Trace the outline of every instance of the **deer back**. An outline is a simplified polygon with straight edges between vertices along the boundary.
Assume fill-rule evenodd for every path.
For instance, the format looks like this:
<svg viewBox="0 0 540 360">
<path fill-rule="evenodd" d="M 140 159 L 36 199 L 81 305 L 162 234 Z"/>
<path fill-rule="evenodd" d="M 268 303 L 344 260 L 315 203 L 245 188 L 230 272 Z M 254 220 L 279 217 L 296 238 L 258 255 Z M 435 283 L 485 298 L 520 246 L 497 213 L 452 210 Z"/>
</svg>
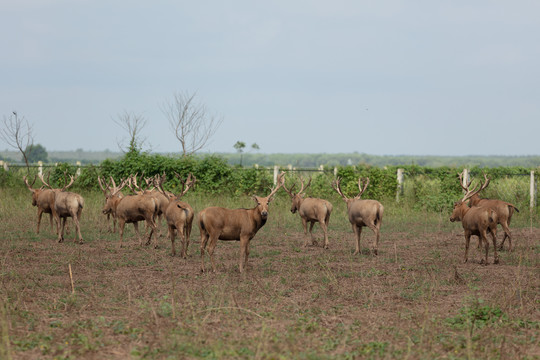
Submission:
<svg viewBox="0 0 540 360">
<path fill-rule="evenodd" d="M 151 219 L 157 211 L 158 205 L 154 198 L 150 196 L 140 195 L 129 195 L 122 198 L 118 203 L 116 210 L 116 215 L 121 218 L 129 222 L 134 221 L 139 221 Z"/>
<path fill-rule="evenodd" d="M 366 224 L 372 222 L 376 219 L 382 215 L 383 206 L 379 201 L 375 200 L 365 199 L 367 200 L 357 199 L 350 199 L 353 201 L 347 201 L 347 207 L 348 211 L 349 219 L 352 224 Z"/>
<path fill-rule="evenodd" d="M 84 198 L 79 194 L 71 192 L 62 191 L 58 191 L 55 196 L 54 205 L 55 210 L 60 217 L 65 216 L 69 216 L 76 213 L 84 207 Z"/>
</svg>

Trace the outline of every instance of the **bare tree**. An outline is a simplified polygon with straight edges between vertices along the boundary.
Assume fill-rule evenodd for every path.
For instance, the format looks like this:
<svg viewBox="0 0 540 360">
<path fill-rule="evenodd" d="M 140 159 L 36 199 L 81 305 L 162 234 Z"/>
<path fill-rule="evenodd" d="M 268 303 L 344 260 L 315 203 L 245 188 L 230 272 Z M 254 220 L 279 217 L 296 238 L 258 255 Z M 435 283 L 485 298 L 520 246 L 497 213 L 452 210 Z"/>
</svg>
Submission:
<svg viewBox="0 0 540 360">
<path fill-rule="evenodd" d="M 124 139 L 118 143 L 119 148 L 127 152 L 140 152 L 142 146 L 146 139 L 141 137 L 141 130 L 146 126 L 146 121 L 142 115 L 138 115 L 128 111 L 124 111 L 124 112 L 118 115 L 118 119 L 114 120 L 116 124 L 117 124 L 128 133 L 129 139 L 129 144 L 127 147 L 123 145 Z"/>
<path fill-rule="evenodd" d="M 173 101 L 163 106 L 162 110 L 169 120 L 170 127 L 181 144 L 182 152 L 183 156 L 187 156 L 203 149 L 222 123 L 222 118 L 209 114 L 204 104 L 199 103 L 195 101 L 196 93 L 190 94 L 186 92 L 184 93 L 175 93 Z"/>
<path fill-rule="evenodd" d="M 27 150 L 33 143 L 32 128 L 28 121 L 23 117 L 19 118 L 17 112 L 15 110 L 7 119 L 4 115 L 3 124 L 4 125 L 0 130 L 0 136 L 9 146 L 19 150 L 21 153 L 27 167 L 27 171 L 29 172 L 29 164 L 27 154 Z"/>
</svg>

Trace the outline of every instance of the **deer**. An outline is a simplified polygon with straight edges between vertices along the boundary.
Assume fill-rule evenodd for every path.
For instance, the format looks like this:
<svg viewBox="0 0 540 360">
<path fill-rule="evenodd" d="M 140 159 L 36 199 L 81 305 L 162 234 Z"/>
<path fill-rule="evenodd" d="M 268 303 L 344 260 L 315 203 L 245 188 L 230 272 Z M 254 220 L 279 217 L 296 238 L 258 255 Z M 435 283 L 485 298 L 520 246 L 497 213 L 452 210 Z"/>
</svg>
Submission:
<svg viewBox="0 0 540 360">
<path fill-rule="evenodd" d="M 32 206 L 37 206 L 37 226 L 36 233 L 39 234 L 40 230 L 40 225 L 43 212 L 44 213 L 49 215 L 51 228 L 54 232 L 53 221 L 53 217 L 52 208 L 54 205 L 54 191 L 51 189 L 49 189 L 44 185 L 36 189 L 32 188 L 36 180 L 36 176 L 31 184 L 29 184 L 26 175 L 23 178 L 24 182 L 29 190 L 32 192 Z"/>
<path fill-rule="evenodd" d="M 491 208 L 482 206 L 470 207 L 465 202 L 487 187 L 490 181 L 486 177 L 484 182 L 477 191 L 478 183 L 471 191 L 469 182 L 465 188 L 466 192 L 464 196 L 461 200 L 454 203 L 454 207 L 450 218 L 450 222 L 461 221 L 464 231 L 465 241 L 465 251 L 464 262 L 468 262 L 468 253 L 471 235 L 478 236 L 479 240 L 479 245 L 484 243 L 485 249 L 485 258 L 480 262 L 486 266 L 488 262 L 489 243 L 487 239 L 487 233 L 491 234 L 494 250 L 494 264 L 499 263 L 499 258 L 497 252 L 496 242 L 497 224 L 497 213 Z M 464 187 L 463 184 L 460 179 L 461 186 Z"/>
<path fill-rule="evenodd" d="M 477 193 L 469 199 L 469 207 L 478 206 L 489 207 L 497 213 L 497 220 L 503 229 L 504 233 L 503 240 L 498 249 L 503 251 L 506 238 L 508 238 L 509 243 L 509 247 L 508 251 L 512 251 L 512 236 L 509 227 L 514 211 L 520 212 L 513 204 L 497 199 L 488 199 L 480 198 Z M 466 191 L 472 182 L 470 181 L 465 185 L 460 172 L 459 177 L 461 187 Z M 484 174 L 485 181 L 489 182 L 486 174 Z"/>
<path fill-rule="evenodd" d="M 115 202 L 119 201 L 124 195 L 120 192 L 115 191 L 118 189 L 112 175 L 110 178 L 111 182 L 107 183 L 98 176 L 98 182 L 104 194 L 105 198 L 105 204 L 110 201 Z M 111 233 L 115 233 L 116 231 L 117 220 L 116 215 L 116 207 L 110 206 L 108 207 L 109 211 L 105 215 L 107 216 L 108 232 Z M 112 219 L 113 226 L 111 229 L 110 220 L 111 215 Z M 114 197 L 111 194 L 116 193 Z"/>
<path fill-rule="evenodd" d="M 163 215 L 166 208 L 169 204 L 169 200 L 167 196 L 156 190 L 153 185 L 154 181 L 154 178 L 145 178 L 144 180 L 147 186 L 147 189 L 142 189 L 137 183 L 137 174 L 130 177 L 128 183 L 128 187 L 136 194 L 153 197 L 157 204 L 157 209 L 154 220 L 156 223 L 156 217 L 157 219 L 156 227 L 157 233 L 157 237 L 161 237 L 160 227 L 162 220 Z"/>
<path fill-rule="evenodd" d="M 105 205 L 102 210 L 103 214 L 111 213 L 116 215 L 119 231 L 120 241 L 118 247 L 122 249 L 124 229 L 126 223 L 133 223 L 136 234 L 139 239 L 139 245 L 142 245 L 143 241 L 138 229 L 138 221 L 145 221 L 150 230 L 145 246 L 151 243 L 152 236 L 156 230 L 156 225 L 154 220 L 158 205 L 154 198 L 147 196 L 138 194 L 119 197 L 119 193 L 128 182 L 129 178 L 122 181 L 121 185 L 111 192 L 110 196 L 107 200 Z M 154 246 L 157 247 L 157 239 Z"/>
<path fill-rule="evenodd" d="M 176 195 L 163 189 L 163 183 L 166 179 L 166 175 L 158 176 L 155 177 L 155 184 L 158 191 L 168 198 L 168 205 L 165 209 L 164 214 L 168 227 L 168 231 L 171 242 L 172 256 L 176 256 L 175 243 L 175 233 L 178 233 L 182 243 L 181 254 L 182 258 L 187 259 L 187 253 L 194 215 L 193 208 L 187 203 L 180 200 L 196 182 L 196 178 L 189 173 L 187 180 L 182 180 L 179 174 L 175 173 L 182 184 L 182 190 L 180 194 Z"/>
<path fill-rule="evenodd" d="M 249 246 L 250 242 L 259 230 L 264 226 L 268 219 L 268 209 L 273 197 L 283 184 L 284 180 L 284 173 L 281 173 L 278 177 L 276 185 L 266 197 L 253 196 L 256 206 L 250 209 L 231 209 L 220 207 L 210 207 L 206 208 L 199 213 L 198 217 L 201 240 L 201 272 L 205 272 L 204 257 L 206 250 L 208 253 L 213 271 L 216 272 L 216 268 L 214 258 L 214 251 L 217 244 L 217 240 L 232 241 L 240 241 L 239 270 L 241 274 L 248 267 Z"/>
<path fill-rule="evenodd" d="M 379 201 L 367 199 L 365 200 L 361 199 L 361 196 L 365 191 L 369 183 L 369 178 L 364 179 L 360 178 L 358 180 L 359 194 L 352 198 L 350 198 L 344 195 L 341 189 L 341 178 L 338 178 L 332 182 L 332 186 L 337 193 L 341 196 L 346 203 L 347 207 L 348 217 L 355 235 L 356 244 L 356 248 L 353 255 L 360 254 L 360 242 L 362 230 L 362 227 L 366 226 L 372 230 L 375 236 L 372 246 L 371 253 L 377 256 L 378 252 L 378 246 L 380 235 L 380 231 L 384 209 L 383 205 Z"/>
<path fill-rule="evenodd" d="M 54 193 L 54 204 L 52 207 L 52 213 L 56 221 L 57 225 L 58 242 L 61 243 L 64 241 L 64 232 L 67 218 L 72 217 L 76 229 L 75 238 L 75 242 L 78 236 L 79 245 L 84 243 L 81 233 L 79 221 L 81 217 L 84 204 L 84 198 L 77 193 L 65 191 L 74 183 L 75 179 L 71 174 L 70 177 L 70 182 L 61 189 L 53 189 L 44 179 L 42 175 L 38 175 L 43 184 L 51 189 Z M 60 223 L 62 224 L 60 230 Z"/>
<path fill-rule="evenodd" d="M 303 192 L 311 185 L 311 176 L 307 185 L 304 187 L 304 180 L 300 176 L 301 186 L 300 190 L 296 193 L 293 193 L 294 183 L 289 190 L 283 183 L 283 188 L 290 196 L 292 203 L 290 210 L 294 215 L 297 211 L 301 219 L 304 230 L 305 242 L 303 247 L 308 247 L 307 232 L 307 223 L 310 223 L 309 231 L 310 233 L 311 245 L 316 244 L 312 231 L 314 225 L 317 221 L 323 230 L 324 236 L 324 240 L 323 249 L 329 249 L 328 232 L 328 226 L 333 206 L 329 201 L 317 198 L 304 198 Z"/>
</svg>

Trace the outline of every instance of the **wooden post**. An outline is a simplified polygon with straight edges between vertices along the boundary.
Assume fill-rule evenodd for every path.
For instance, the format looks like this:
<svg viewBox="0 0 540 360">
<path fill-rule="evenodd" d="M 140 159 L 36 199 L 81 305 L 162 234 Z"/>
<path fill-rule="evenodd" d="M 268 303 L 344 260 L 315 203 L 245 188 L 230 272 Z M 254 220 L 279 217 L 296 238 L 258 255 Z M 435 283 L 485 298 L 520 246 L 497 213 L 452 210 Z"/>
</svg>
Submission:
<svg viewBox="0 0 540 360">
<path fill-rule="evenodd" d="M 7 172 L 9 170 L 8 163 L 4 161 L 1 161 L 0 159 L 0 165 L 3 166 L 4 170 Z"/>
<path fill-rule="evenodd" d="M 319 171 L 322 172 L 324 172 L 324 165 L 320 165 L 319 167 Z"/>
<path fill-rule="evenodd" d="M 81 167 L 81 162 L 79 161 L 77 161 L 76 164 L 78 167 L 76 171 L 76 175 L 77 177 L 80 176 L 81 172 L 81 170 L 80 165 Z"/>
<path fill-rule="evenodd" d="M 273 182 L 274 186 L 277 185 L 277 180 L 279 172 L 279 166 L 275 165 L 274 167 Z"/>
<path fill-rule="evenodd" d="M 463 171 L 463 179 L 464 185 L 468 184 L 468 183 L 470 180 L 470 174 L 468 169 L 464 168 Z"/>
<path fill-rule="evenodd" d="M 403 193 L 403 189 L 404 173 L 404 169 L 399 168 L 398 170 L 397 168 L 397 183 L 398 181 L 396 196 L 396 201 L 398 202 L 400 201 L 400 197 Z"/>
<path fill-rule="evenodd" d="M 530 206 L 531 212 L 536 206 L 536 201 L 537 191 L 535 179 L 535 173 L 533 169 L 530 173 Z"/>
<path fill-rule="evenodd" d="M 38 172 L 39 176 L 43 176 L 43 163 L 42 161 L 38 161 Z"/>
<path fill-rule="evenodd" d="M 338 169 L 337 167 L 334 167 L 334 177 L 337 177 Z"/>
</svg>

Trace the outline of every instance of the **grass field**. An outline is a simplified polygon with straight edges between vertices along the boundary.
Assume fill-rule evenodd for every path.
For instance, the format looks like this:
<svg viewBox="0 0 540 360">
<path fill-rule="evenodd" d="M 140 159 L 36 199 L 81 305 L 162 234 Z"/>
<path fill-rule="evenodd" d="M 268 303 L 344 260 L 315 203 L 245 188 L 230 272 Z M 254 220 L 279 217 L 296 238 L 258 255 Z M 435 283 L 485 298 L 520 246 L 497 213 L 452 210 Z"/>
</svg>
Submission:
<svg viewBox="0 0 540 360">
<path fill-rule="evenodd" d="M 501 263 L 494 266 L 491 250 L 489 266 L 480 265 L 481 254 L 473 241 L 468 263 L 463 264 L 464 242 L 461 224 L 448 222 L 449 214 L 421 213 L 386 202 L 378 257 L 370 256 L 369 247 L 374 234 L 364 229 L 361 254 L 354 257 L 353 233 L 346 218 L 344 201 L 333 201 L 334 209 L 330 222 L 330 249 L 303 246 L 303 232 L 299 216 L 290 214 L 288 197 L 279 198 L 271 204 L 269 220 L 252 241 L 248 272 L 241 275 L 238 270 L 239 243 L 219 242 L 216 251 L 217 273 L 200 273 L 199 230 L 194 226 L 188 259 L 170 256 L 170 241 L 162 236 L 159 249 L 139 245 L 129 224 L 124 248 L 118 249 L 118 234 L 108 234 L 105 218 L 100 212 L 103 200 L 100 193 L 82 193 L 86 200 L 81 223 L 85 245 L 73 243 L 73 226 L 64 244 L 57 243 L 45 217 L 40 235 L 35 233 L 36 209 L 32 207 L 28 190 L 0 190 L 0 301 L 0 359 L 154 359 L 457 359 L 540 359 L 540 224 L 525 210 L 515 216 L 512 223 L 516 251 L 500 253 Z M 185 199 L 198 211 L 209 205 L 251 207 L 251 199 L 201 198 L 191 192 Z M 320 244 L 323 234 L 317 224 L 315 230 Z M 69 273 L 71 267 L 74 293 Z"/>
</svg>

